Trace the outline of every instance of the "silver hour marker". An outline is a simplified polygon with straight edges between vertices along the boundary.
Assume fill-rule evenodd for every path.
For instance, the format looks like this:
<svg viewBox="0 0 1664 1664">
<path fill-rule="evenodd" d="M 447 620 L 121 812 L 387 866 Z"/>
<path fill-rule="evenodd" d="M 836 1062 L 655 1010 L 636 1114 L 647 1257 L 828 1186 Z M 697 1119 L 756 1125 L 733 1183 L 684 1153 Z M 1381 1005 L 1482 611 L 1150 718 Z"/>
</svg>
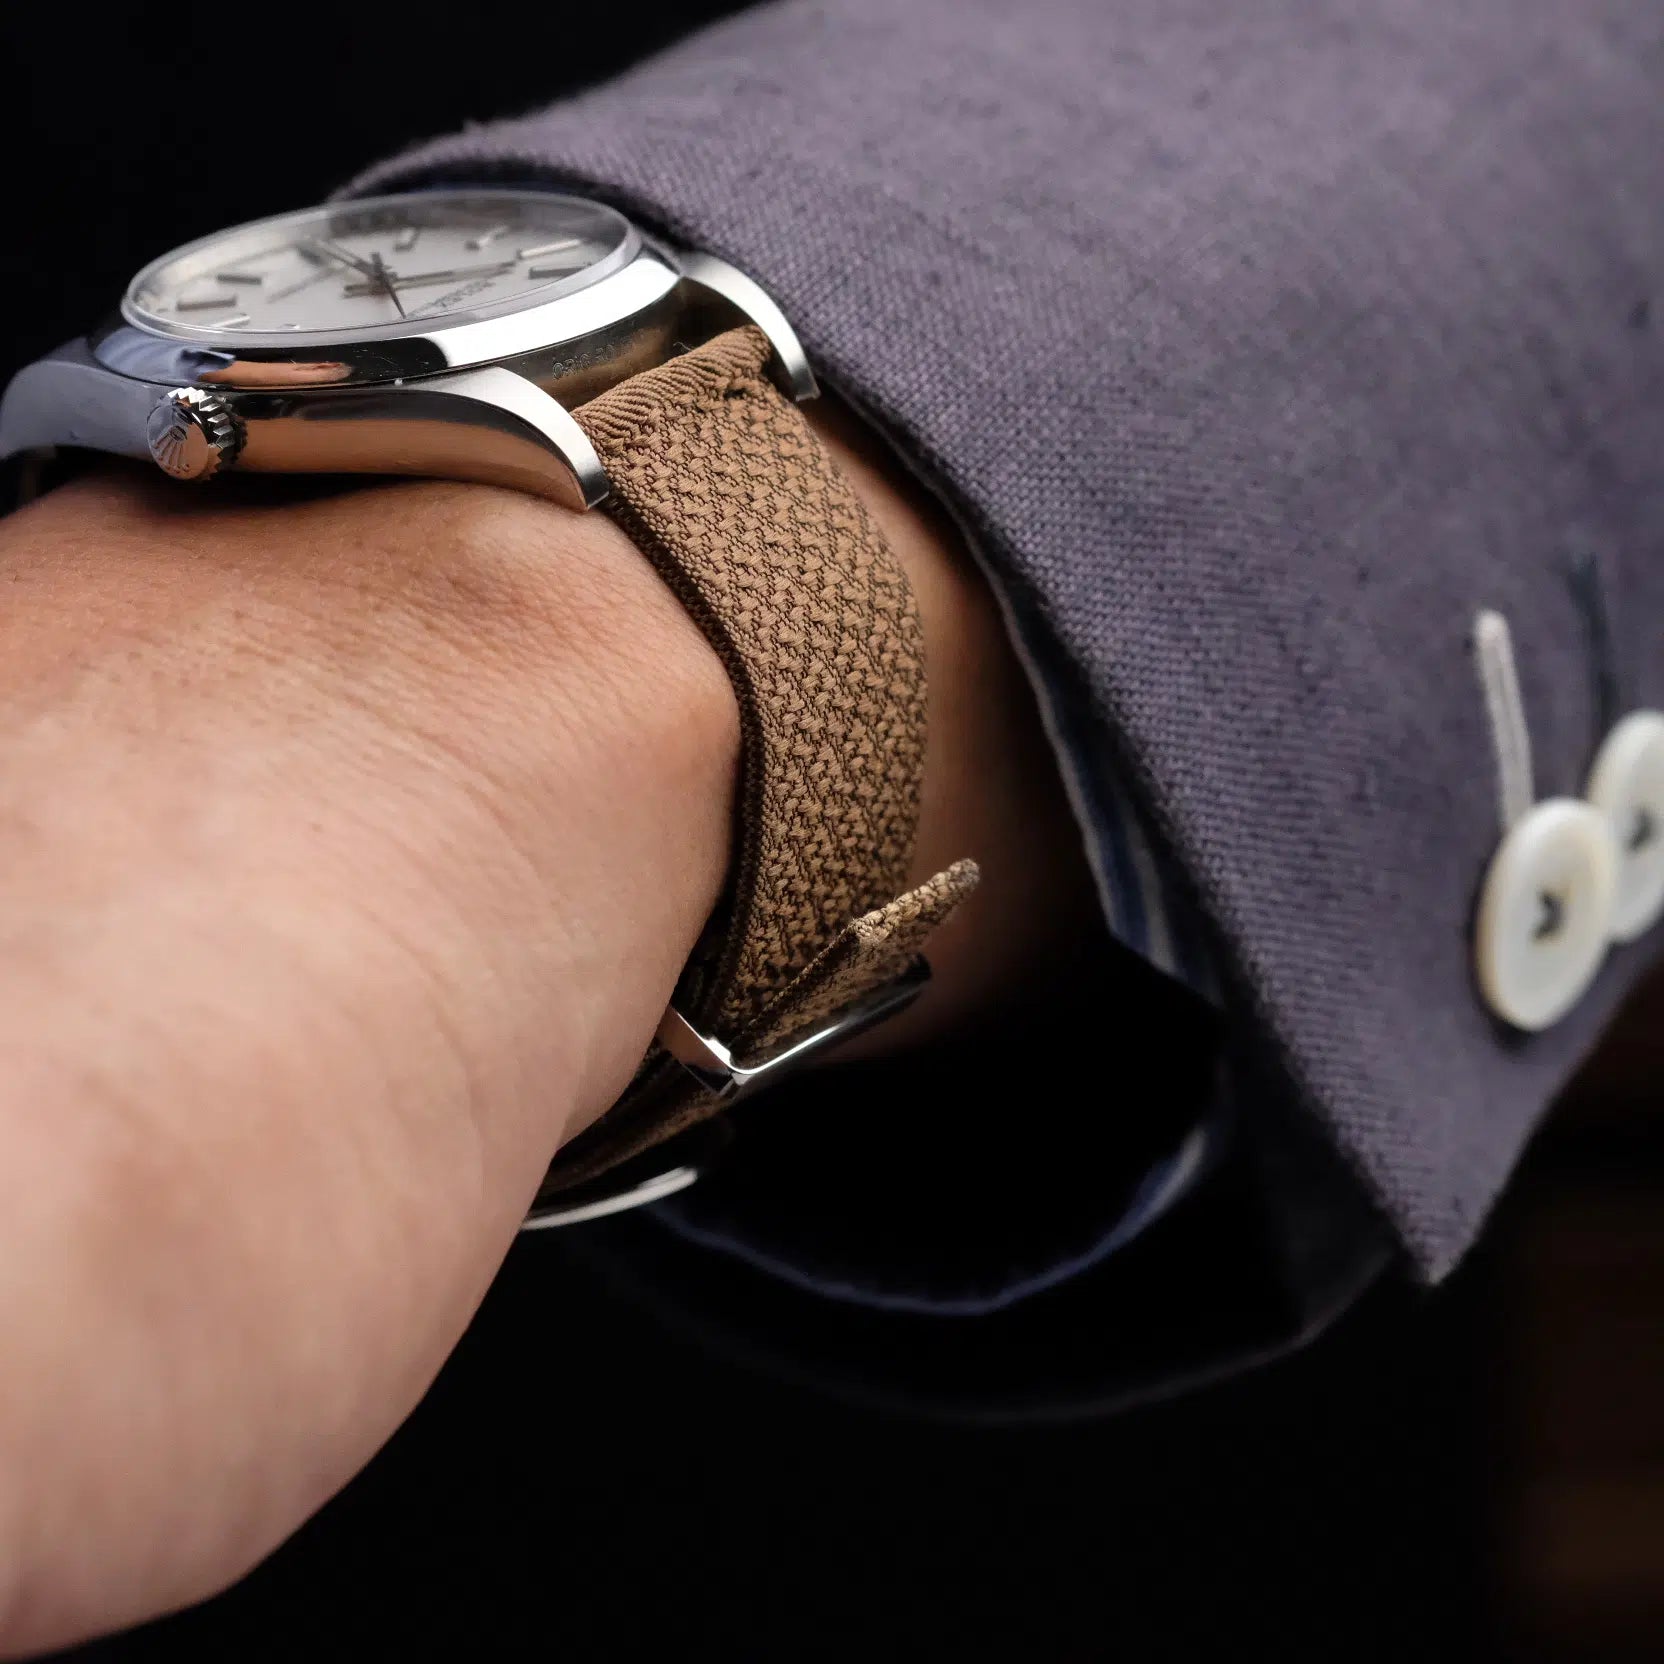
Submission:
<svg viewBox="0 0 1664 1664">
<path fill-rule="evenodd" d="M 222 272 L 217 275 L 217 281 L 227 284 L 236 285 L 244 284 L 257 286 L 263 284 L 263 276 L 258 274 L 235 272 Z"/>
<path fill-rule="evenodd" d="M 193 300 L 180 299 L 176 304 L 179 311 L 191 311 L 215 309 L 234 306 L 236 303 L 232 297 L 212 297 Z"/>
<path fill-rule="evenodd" d="M 480 232 L 466 240 L 465 246 L 471 250 L 480 250 L 507 233 L 509 226 L 505 224 L 500 224 Z"/>
<path fill-rule="evenodd" d="M 517 253 L 520 260 L 529 260 L 557 253 L 578 246 L 579 238 L 569 237 L 546 243 L 519 249 Z"/>
<path fill-rule="evenodd" d="M 421 228 L 417 226 L 409 226 L 399 233 L 392 246 L 396 252 L 406 252 L 414 247 L 420 234 Z"/>
<path fill-rule="evenodd" d="M 246 313 L 237 313 L 229 317 L 215 321 L 218 327 L 227 328 L 238 326 L 247 323 L 250 315 Z"/>
</svg>

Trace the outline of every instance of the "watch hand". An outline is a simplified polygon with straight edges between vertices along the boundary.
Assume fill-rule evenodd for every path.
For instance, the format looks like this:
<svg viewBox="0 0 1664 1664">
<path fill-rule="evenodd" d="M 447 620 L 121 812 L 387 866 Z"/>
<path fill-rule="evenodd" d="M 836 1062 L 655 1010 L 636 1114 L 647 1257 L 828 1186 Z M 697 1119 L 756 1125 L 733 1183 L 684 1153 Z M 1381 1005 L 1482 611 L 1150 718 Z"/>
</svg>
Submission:
<svg viewBox="0 0 1664 1664">
<path fill-rule="evenodd" d="M 475 275 L 498 274 L 513 269 L 515 261 L 505 261 L 495 263 L 437 270 L 407 275 L 392 275 L 392 281 L 396 287 L 401 288 L 432 284 Z M 344 286 L 347 294 L 360 294 L 374 292 L 378 285 L 374 282 L 349 282 Z M 370 275 L 375 276 L 372 268 Z"/>
<path fill-rule="evenodd" d="M 366 274 L 370 282 L 348 286 L 348 293 L 382 293 L 392 300 L 402 319 L 407 315 L 406 310 L 395 289 L 395 277 L 378 251 L 368 261 L 358 258 L 329 239 L 319 238 L 311 245 L 356 270 Z"/>
<path fill-rule="evenodd" d="M 329 239 L 316 238 L 301 246 L 314 248 L 332 257 L 373 280 L 376 276 L 376 268 L 371 263 L 353 255 Z"/>
<path fill-rule="evenodd" d="M 388 298 L 392 300 L 401 318 L 409 316 L 397 292 L 394 275 L 386 265 L 382 256 L 377 253 L 371 256 L 375 272 Z"/>
</svg>

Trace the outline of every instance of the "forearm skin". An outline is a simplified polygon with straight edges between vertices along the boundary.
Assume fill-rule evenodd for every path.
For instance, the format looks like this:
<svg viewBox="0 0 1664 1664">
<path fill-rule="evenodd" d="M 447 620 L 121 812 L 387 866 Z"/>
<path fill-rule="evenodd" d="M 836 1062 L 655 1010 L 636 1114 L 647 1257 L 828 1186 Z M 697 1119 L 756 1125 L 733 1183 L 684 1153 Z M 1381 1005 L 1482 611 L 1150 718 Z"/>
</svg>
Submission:
<svg viewBox="0 0 1664 1664">
<path fill-rule="evenodd" d="M 0 1646 L 18 1653 L 200 1597 L 249 1566 L 358 1468 L 422 1393 L 483 1292 L 563 1131 L 607 1102 L 628 1075 L 723 879 L 738 724 L 722 669 L 630 544 L 605 520 L 478 488 L 404 484 L 273 509 L 169 495 L 122 476 L 67 489 L 0 527 L 0 1234 Z"/>
</svg>

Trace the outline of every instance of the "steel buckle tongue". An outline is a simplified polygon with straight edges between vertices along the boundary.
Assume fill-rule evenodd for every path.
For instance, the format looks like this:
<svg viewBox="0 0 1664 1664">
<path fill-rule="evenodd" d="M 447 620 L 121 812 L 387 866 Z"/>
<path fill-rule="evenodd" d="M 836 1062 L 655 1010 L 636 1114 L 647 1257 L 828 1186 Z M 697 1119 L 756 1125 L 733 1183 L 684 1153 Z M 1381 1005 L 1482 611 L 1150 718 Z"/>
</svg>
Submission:
<svg viewBox="0 0 1664 1664">
<path fill-rule="evenodd" d="M 882 985 L 756 1059 L 742 1065 L 727 1046 L 694 1028 L 673 1006 L 667 1008 L 656 1035 L 659 1044 L 708 1091 L 727 1103 L 761 1086 L 771 1084 L 810 1057 L 879 1024 L 912 1002 L 930 980 L 929 963 L 921 956 L 915 956 L 896 979 Z"/>
<path fill-rule="evenodd" d="M 725 1044 L 693 1027 L 673 1006 L 666 1009 L 656 1037 L 667 1053 L 721 1102 L 730 1103 L 761 1086 L 774 1083 L 810 1058 L 879 1024 L 911 1003 L 930 981 L 928 961 L 918 955 L 896 977 L 756 1059 L 740 1064 Z M 720 1117 L 707 1120 L 595 1180 L 531 1210 L 520 1229 L 528 1231 L 575 1224 L 620 1213 L 667 1198 L 695 1183 L 710 1167 L 733 1135 L 728 1122 Z"/>
</svg>

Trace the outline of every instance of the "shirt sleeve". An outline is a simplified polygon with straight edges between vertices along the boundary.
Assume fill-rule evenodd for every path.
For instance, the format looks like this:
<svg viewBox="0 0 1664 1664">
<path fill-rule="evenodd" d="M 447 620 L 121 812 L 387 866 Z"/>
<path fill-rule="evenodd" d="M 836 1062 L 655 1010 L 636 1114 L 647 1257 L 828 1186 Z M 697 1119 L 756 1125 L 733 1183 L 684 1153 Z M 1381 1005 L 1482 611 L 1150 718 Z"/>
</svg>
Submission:
<svg viewBox="0 0 1664 1664">
<path fill-rule="evenodd" d="M 1038 1 L 1017 9 L 994 0 L 789 0 L 701 33 L 612 83 L 530 116 L 438 140 L 369 173 L 353 188 L 479 178 L 581 187 L 752 273 L 783 305 L 827 379 L 870 416 L 953 511 L 990 571 L 1044 707 L 1115 936 L 1207 996 L 1259 1075 L 1235 1096 L 1310 1132 L 1423 1277 L 1442 1276 L 1470 1243 L 1534 1123 L 1656 948 L 1656 937 L 1613 950 L 1592 989 L 1557 1027 L 1528 1037 L 1500 1026 L 1477 996 L 1471 939 L 1476 898 L 1499 837 L 1494 749 L 1471 649 L 1475 613 L 1500 608 L 1512 622 L 1541 795 L 1579 795 L 1600 730 L 1583 623 L 1565 578 L 1568 549 L 1596 546 L 1625 706 L 1664 705 L 1663 603 L 1664 346 L 1649 300 L 1664 251 L 1651 159 L 1664 150 L 1664 20 L 1651 0 L 1594 0 L 1575 8 L 1418 0 L 1362 9 L 1346 0 Z"/>
</svg>

